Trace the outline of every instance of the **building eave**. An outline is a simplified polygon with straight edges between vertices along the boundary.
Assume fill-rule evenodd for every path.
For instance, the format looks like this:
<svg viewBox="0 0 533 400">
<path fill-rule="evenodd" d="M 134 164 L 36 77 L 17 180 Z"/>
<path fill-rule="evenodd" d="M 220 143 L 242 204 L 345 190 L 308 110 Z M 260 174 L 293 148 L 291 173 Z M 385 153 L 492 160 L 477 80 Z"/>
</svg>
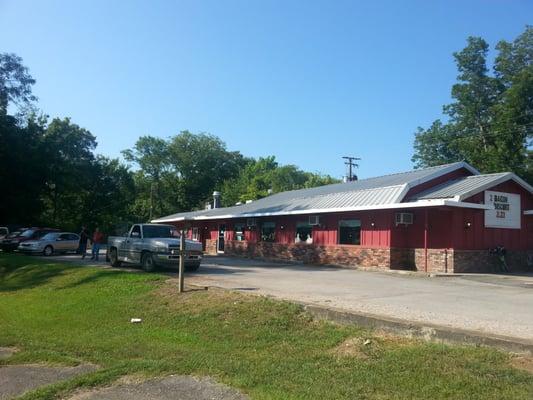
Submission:
<svg viewBox="0 0 533 400">
<path fill-rule="evenodd" d="M 214 216 L 202 215 L 185 219 L 184 217 L 164 218 L 152 220 L 153 223 L 165 223 L 172 222 L 193 221 L 222 220 L 226 219 L 247 218 L 279 216 L 302 215 L 331 213 L 346 212 L 383 210 L 421 208 L 426 207 L 454 207 L 475 209 L 482 210 L 487 210 L 492 209 L 492 206 L 481 204 L 457 201 L 452 199 L 437 199 L 435 200 L 426 200 L 403 203 L 395 203 L 376 205 L 349 207 L 344 207 L 324 209 L 312 209 L 287 211 L 256 213 L 227 214 Z"/>
<path fill-rule="evenodd" d="M 400 195 L 397 200 L 398 202 L 402 201 L 410 190 L 415 187 L 428 182 L 455 171 L 463 168 L 465 169 L 474 175 L 480 175 L 480 172 L 475 168 L 466 162 L 462 161 L 448 166 L 447 168 L 441 169 L 431 174 L 417 180 L 406 183 L 404 189 Z"/>
<path fill-rule="evenodd" d="M 496 186 L 509 180 L 513 181 L 533 195 L 533 187 L 513 173 L 509 172 L 497 179 L 487 183 L 487 184 L 477 187 L 474 189 L 455 197 L 460 201 L 462 201 L 469 198 L 490 188 Z"/>
</svg>

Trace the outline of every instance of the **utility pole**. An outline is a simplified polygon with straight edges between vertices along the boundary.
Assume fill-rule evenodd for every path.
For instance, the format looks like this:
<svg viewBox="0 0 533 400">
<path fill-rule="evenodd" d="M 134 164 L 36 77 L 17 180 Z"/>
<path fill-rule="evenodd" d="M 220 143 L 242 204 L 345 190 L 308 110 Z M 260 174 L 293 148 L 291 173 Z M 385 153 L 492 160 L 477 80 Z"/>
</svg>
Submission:
<svg viewBox="0 0 533 400">
<path fill-rule="evenodd" d="M 342 158 L 346 160 L 345 163 L 347 165 L 348 169 L 347 181 L 349 182 L 352 181 L 357 180 L 357 177 L 353 174 L 352 169 L 354 167 L 358 168 L 359 166 L 355 161 L 361 160 L 361 158 L 349 156 L 343 156 Z"/>
</svg>

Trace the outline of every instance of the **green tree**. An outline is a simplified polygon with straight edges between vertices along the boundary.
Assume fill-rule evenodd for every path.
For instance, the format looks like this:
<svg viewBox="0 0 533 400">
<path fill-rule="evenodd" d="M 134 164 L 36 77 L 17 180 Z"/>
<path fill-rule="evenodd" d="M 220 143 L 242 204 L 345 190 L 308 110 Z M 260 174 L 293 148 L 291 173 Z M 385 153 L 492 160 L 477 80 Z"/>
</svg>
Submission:
<svg viewBox="0 0 533 400">
<path fill-rule="evenodd" d="M 437 119 L 428 129 L 419 128 L 415 136 L 413 161 L 417 167 L 423 167 L 464 160 L 472 164 L 484 172 L 494 172 L 504 170 L 511 170 L 529 179 L 533 178 L 532 172 L 530 147 L 533 134 L 533 27 L 527 26 L 525 32 L 512 42 L 500 41 L 496 47 L 497 52 L 492 75 L 487 66 L 488 45 L 482 38 L 470 37 L 466 47 L 461 51 L 454 54 L 459 73 L 457 83 L 452 86 L 452 97 L 454 101 L 442 109 L 447 117 L 446 123 Z"/>
<path fill-rule="evenodd" d="M 238 152 L 232 152 L 228 151 L 224 142 L 217 137 L 209 134 L 193 134 L 188 131 L 183 131 L 178 135 L 174 136 L 169 143 L 170 160 L 173 167 L 181 179 L 181 195 L 179 199 L 179 208 L 185 210 L 201 207 L 210 199 L 213 191 L 221 186 L 224 181 L 237 176 L 245 163 L 243 156 Z"/>
<path fill-rule="evenodd" d="M 132 149 L 122 152 L 126 160 L 136 165 L 138 169 L 135 173 L 135 181 L 138 193 L 134 206 L 134 213 L 144 220 L 160 216 L 201 207 L 211 196 L 212 192 L 226 180 L 236 176 L 245 161 L 240 152 L 231 152 L 227 150 L 225 143 L 215 136 L 207 134 L 194 134 L 188 131 L 184 131 L 168 140 L 147 136 L 141 137 Z"/>
<path fill-rule="evenodd" d="M 46 176 L 44 167 L 45 158 L 40 150 L 41 141 L 44 125 L 42 119 L 32 116 L 26 125 L 21 124 L 20 120 L 8 114 L 8 108 L 10 104 L 21 107 L 29 104 L 36 99 L 32 93 L 32 86 L 35 82 L 28 72 L 27 68 L 22 64 L 22 59 L 14 54 L 0 53 L 0 186 L 2 190 L 0 197 L 0 222 L 5 223 L 31 223 L 37 218 L 42 208 L 41 203 L 37 200 L 44 187 Z"/>
<path fill-rule="evenodd" d="M 102 156 L 97 156 L 93 162 L 90 176 L 92 188 L 97 188 L 97 190 L 90 190 L 85 193 L 84 203 L 77 221 L 76 227 L 86 224 L 94 226 L 97 225 L 105 232 L 119 234 L 125 231 L 130 224 L 138 221 L 131 207 L 135 199 L 136 189 L 133 175 L 127 166 L 122 163 L 117 159 L 113 159 Z"/>
<path fill-rule="evenodd" d="M 36 98 L 32 93 L 32 87 L 36 82 L 29 73 L 28 69 L 22 63 L 22 58 L 12 53 L 0 53 L 0 115 L 6 115 L 9 103 L 11 103 L 19 107 L 29 106 Z"/>
<path fill-rule="evenodd" d="M 318 186 L 339 182 L 331 177 L 303 171 L 293 165 L 286 165 L 280 166 L 276 161 L 274 156 L 270 156 L 265 158 L 260 158 L 256 160 L 248 160 L 247 164 L 241 171 L 237 177 L 226 181 L 222 187 L 222 201 L 225 206 L 233 205 L 238 202 L 244 202 L 247 200 L 254 200 L 268 196 L 271 193 L 277 193 L 285 191 Z"/>
<path fill-rule="evenodd" d="M 131 171 L 118 161 L 95 155 L 96 139 L 89 131 L 73 123 L 69 118 L 48 120 L 47 116 L 31 113 L 19 114 L 18 118 L 8 114 L 8 107 L 14 104 L 19 110 L 32 104 L 35 99 L 30 90 L 35 82 L 19 57 L 13 54 L 0 54 L 0 166 L 0 187 L 4 188 L 1 195 L 0 208 L 0 223 L 6 223 L 30 225 L 43 224 L 70 230 L 79 229 L 81 224 L 98 225 L 105 229 L 112 229 L 115 225 L 132 219 L 130 204 L 134 198 L 135 188 Z"/>
<path fill-rule="evenodd" d="M 140 221 L 147 221 L 154 217 L 169 214 L 175 212 L 176 206 L 171 199 L 174 198 L 179 191 L 179 179 L 176 175 L 170 162 L 169 144 L 166 140 L 150 136 L 142 136 L 137 141 L 132 149 L 125 150 L 121 153 L 127 161 L 136 165 L 138 169 L 134 174 L 134 178 L 137 194 L 135 201 L 132 206 L 132 212 L 138 217 Z"/>
<path fill-rule="evenodd" d="M 9 115 L 0 113 L 0 185 L 2 189 L 0 197 L 0 224 L 34 224 L 39 220 L 43 207 L 40 200 L 41 195 L 46 188 L 45 184 L 47 179 L 46 155 L 43 151 L 42 142 L 45 126 L 43 118 L 32 117 L 25 126 L 20 126 L 16 118 Z"/>
<path fill-rule="evenodd" d="M 93 152 L 97 145 L 95 137 L 88 131 L 71 122 L 69 118 L 61 119 L 55 118 L 47 125 L 41 139 L 41 150 L 46 156 L 46 163 L 41 167 L 46 170 L 47 179 L 46 184 L 47 190 L 43 193 L 42 200 L 44 207 L 42 218 L 43 222 L 55 226 L 60 222 L 70 228 L 75 224 L 79 223 L 78 217 L 82 212 L 87 194 L 91 191 L 100 189 L 91 186 L 91 177 L 93 165 L 95 158 Z"/>
</svg>

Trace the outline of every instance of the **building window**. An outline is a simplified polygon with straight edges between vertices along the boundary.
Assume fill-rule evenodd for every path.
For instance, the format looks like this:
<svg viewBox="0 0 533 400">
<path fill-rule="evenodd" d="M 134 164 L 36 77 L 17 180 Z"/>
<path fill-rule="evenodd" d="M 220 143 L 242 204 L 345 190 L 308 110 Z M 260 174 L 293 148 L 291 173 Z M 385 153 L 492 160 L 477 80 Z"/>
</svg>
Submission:
<svg viewBox="0 0 533 400">
<path fill-rule="evenodd" d="M 296 223 L 296 226 L 295 243 L 305 243 L 309 244 L 313 243 L 312 236 L 312 226 L 307 222 Z"/>
<path fill-rule="evenodd" d="M 244 236 L 245 228 L 245 224 L 243 223 L 236 223 L 234 226 L 234 240 L 239 241 L 244 241 L 245 239 L 245 234 Z"/>
<path fill-rule="evenodd" d="M 360 245 L 360 241 L 361 221 L 353 219 L 355 220 L 343 220 L 339 221 L 339 244 L 343 244 Z"/>
<path fill-rule="evenodd" d="M 199 228 L 197 227 L 193 227 L 192 230 L 192 240 L 197 241 L 199 241 Z"/>
<path fill-rule="evenodd" d="M 273 222 L 263 222 L 261 226 L 261 240 L 267 242 L 274 242 L 275 240 L 275 223 Z"/>
</svg>

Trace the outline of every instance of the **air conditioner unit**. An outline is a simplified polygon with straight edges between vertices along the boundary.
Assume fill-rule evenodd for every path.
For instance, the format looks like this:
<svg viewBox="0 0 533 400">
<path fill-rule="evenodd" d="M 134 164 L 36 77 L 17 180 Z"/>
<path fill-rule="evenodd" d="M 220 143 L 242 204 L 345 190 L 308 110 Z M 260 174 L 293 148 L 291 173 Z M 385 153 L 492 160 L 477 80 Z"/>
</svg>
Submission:
<svg viewBox="0 0 533 400">
<path fill-rule="evenodd" d="M 313 216 L 309 216 L 309 222 L 308 220 L 309 225 L 316 226 L 320 225 L 320 220 L 319 216 L 315 216 L 317 215 Z"/>
<path fill-rule="evenodd" d="M 400 212 L 395 214 L 395 218 L 396 226 L 401 225 L 408 225 L 413 224 L 413 214 L 411 213 L 404 212 Z"/>
<path fill-rule="evenodd" d="M 256 218 L 248 218 L 246 224 L 248 227 L 252 227 L 257 225 L 257 221 Z"/>
</svg>

